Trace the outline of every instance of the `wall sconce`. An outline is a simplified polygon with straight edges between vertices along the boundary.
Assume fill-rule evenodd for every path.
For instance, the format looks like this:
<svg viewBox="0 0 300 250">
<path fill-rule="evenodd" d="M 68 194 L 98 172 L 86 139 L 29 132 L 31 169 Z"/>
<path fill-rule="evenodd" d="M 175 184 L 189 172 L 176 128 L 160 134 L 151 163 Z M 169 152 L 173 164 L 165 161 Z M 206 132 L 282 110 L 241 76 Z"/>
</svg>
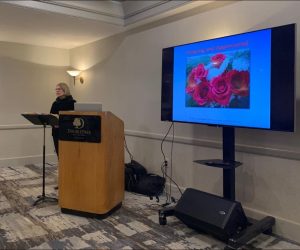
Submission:
<svg viewBox="0 0 300 250">
<path fill-rule="evenodd" d="M 76 77 L 80 75 L 81 71 L 77 70 L 67 70 L 67 72 L 69 75 L 73 77 L 74 81 L 74 87 L 75 85 Z M 82 85 L 84 82 L 84 81 L 83 77 L 79 77 L 79 80 Z"/>
</svg>

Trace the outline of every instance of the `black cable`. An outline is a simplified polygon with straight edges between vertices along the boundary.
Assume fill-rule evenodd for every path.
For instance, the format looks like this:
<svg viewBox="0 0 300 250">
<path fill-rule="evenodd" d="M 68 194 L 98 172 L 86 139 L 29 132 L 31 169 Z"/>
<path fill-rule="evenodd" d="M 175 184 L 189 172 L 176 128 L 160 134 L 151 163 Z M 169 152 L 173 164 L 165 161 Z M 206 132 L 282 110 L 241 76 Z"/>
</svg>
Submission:
<svg viewBox="0 0 300 250">
<path fill-rule="evenodd" d="M 167 175 L 166 175 L 168 179 L 169 177 L 170 181 L 174 183 L 179 191 L 181 195 L 183 194 L 180 188 L 176 182 Z"/>
<path fill-rule="evenodd" d="M 173 150 L 175 135 L 175 124 L 173 124 L 172 138 L 171 147 L 171 157 L 170 162 L 171 168 L 170 173 L 171 171 L 170 181 L 172 181 L 174 183 L 181 194 L 181 195 L 183 194 L 177 183 L 173 180 L 172 171 L 173 173 Z"/>
<path fill-rule="evenodd" d="M 164 161 L 162 165 L 161 166 L 161 170 L 163 175 L 163 179 L 164 177 L 167 181 L 168 178 L 168 175 L 167 175 L 165 167 L 166 167 L 166 163 Z M 168 200 L 169 202 L 169 197 L 168 192 L 165 191 L 166 199 L 166 204 L 164 205 L 168 205 L 169 204 Z M 165 189 L 166 191 L 166 186 Z"/>
<path fill-rule="evenodd" d="M 161 166 L 161 170 L 164 178 L 167 180 L 169 180 L 169 193 L 166 191 L 166 205 L 170 204 L 173 200 L 175 198 L 171 197 L 172 188 L 171 183 L 174 183 L 178 189 L 182 196 L 182 192 L 181 190 L 177 184 L 173 179 L 172 172 L 173 172 L 172 167 L 173 169 L 173 147 L 174 143 L 175 129 L 174 122 L 172 122 L 167 132 L 163 138 L 161 142 L 161 151 L 164 160 Z M 166 159 L 166 156 L 163 149 L 163 143 L 164 143 L 172 128 L 173 128 L 172 133 L 171 150 L 170 169 L 170 176 L 168 175 L 166 167 L 167 167 L 168 163 Z M 126 140 L 125 136 L 124 138 L 124 145 L 126 150 L 130 157 L 131 161 L 133 160 L 133 155 L 130 153 Z M 166 190 L 166 186 L 165 189 Z"/>
<path fill-rule="evenodd" d="M 172 167 L 173 169 L 173 151 L 175 132 L 175 127 L 174 122 L 172 122 L 166 134 L 162 140 L 161 143 L 161 150 L 164 160 L 161 166 L 161 170 L 164 178 L 168 179 L 169 181 L 169 194 L 166 190 L 166 204 L 169 204 L 175 199 L 171 196 L 172 190 L 171 182 L 175 184 L 181 195 L 183 194 L 177 183 L 173 180 L 172 171 L 173 173 Z M 164 152 L 163 149 L 163 144 L 167 137 L 171 129 L 172 128 L 173 128 L 172 132 L 171 149 L 170 169 L 170 175 L 167 174 L 167 170 L 166 169 L 168 162 L 166 161 L 166 157 Z"/>
<path fill-rule="evenodd" d="M 165 163 L 166 159 L 165 155 L 163 151 L 163 144 L 171 129 L 174 124 L 174 122 L 172 122 L 166 134 L 162 140 L 161 143 L 161 152 L 163 155 L 164 161 Z"/>
<path fill-rule="evenodd" d="M 170 171 L 169 186 L 170 197 L 172 201 L 172 189 L 171 180 L 173 180 L 173 173 L 172 175 L 173 169 L 172 171 L 173 167 L 172 161 L 173 157 L 173 153 L 174 137 L 174 129 L 175 125 L 173 123 L 172 130 L 172 135 L 171 148 L 170 167 Z"/>
<path fill-rule="evenodd" d="M 126 138 L 125 136 L 124 139 L 124 143 L 125 149 L 129 155 L 129 156 L 132 162 L 133 159 L 133 156 L 130 152 L 127 145 Z"/>
<path fill-rule="evenodd" d="M 166 157 L 163 150 L 163 144 L 170 131 L 171 127 L 172 129 L 173 123 L 171 123 L 170 127 L 169 127 L 167 132 L 161 142 L 161 152 L 163 156 L 163 162 L 161 166 L 162 175 L 163 175 L 162 177 L 166 179 L 167 174 L 166 172 L 166 168 L 167 164 Z M 166 204 L 168 204 L 169 196 L 168 197 L 168 192 L 165 191 L 166 197 Z"/>
<path fill-rule="evenodd" d="M 165 141 L 170 131 L 174 124 L 173 122 L 172 122 L 161 142 L 161 152 L 163 156 L 163 162 L 161 166 L 161 170 L 163 175 L 163 178 L 165 178 L 167 182 L 167 179 L 169 179 L 167 173 L 166 168 L 168 163 L 167 162 L 165 154 L 163 148 L 163 144 Z M 165 188 L 166 200 L 166 204 L 170 203 L 169 202 L 169 197 L 170 199 L 168 192 L 166 190 L 166 186 Z"/>
</svg>

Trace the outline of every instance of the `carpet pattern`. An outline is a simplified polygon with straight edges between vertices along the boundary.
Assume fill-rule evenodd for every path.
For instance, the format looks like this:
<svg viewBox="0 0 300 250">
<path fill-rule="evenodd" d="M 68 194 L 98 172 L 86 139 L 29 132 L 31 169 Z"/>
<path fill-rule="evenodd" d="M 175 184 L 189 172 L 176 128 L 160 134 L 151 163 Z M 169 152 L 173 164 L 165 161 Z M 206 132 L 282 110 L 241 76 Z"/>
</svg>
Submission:
<svg viewBox="0 0 300 250">
<path fill-rule="evenodd" d="M 57 203 L 45 202 L 33 207 L 33 203 L 42 192 L 41 165 L 27 165 L 29 166 L 0 167 L 0 249 L 127 249 L 221 249 L 226 245 L 208 235 L 201 234 L 189 228 L 174 217 L 168 217 L 168 222 L 165 227 L 158 224 L 158 211 L 164 202 L 163 196 L 160 203 L 143 196 L 130 193 L 126 193 L 122 207 L 107 218 L 102 220 L 71 215 L 61 213 Z M 261 234 L 246 245 L 243 249 L 300 249 L 300 246 L 273 236 L 269 236 Z M 56 166 L 46 166 L 46 196 L 57 197 L 57 191 L 53 189 L 57 184 L 57 173 Z"/>
</svg>

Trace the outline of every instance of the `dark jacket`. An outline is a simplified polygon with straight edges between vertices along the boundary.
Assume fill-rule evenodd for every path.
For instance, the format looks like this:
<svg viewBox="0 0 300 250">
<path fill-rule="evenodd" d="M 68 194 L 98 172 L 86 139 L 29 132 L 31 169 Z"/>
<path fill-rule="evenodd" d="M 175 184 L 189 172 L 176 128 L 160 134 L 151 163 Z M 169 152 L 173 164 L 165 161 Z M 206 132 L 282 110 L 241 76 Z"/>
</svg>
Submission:
<svg viewBox="0 0 300 250">
<path fill-rule="evenodd" d="M 67 111 L 74 110 L 74 103 L 76 102 L 70 94 L 69 96 L 65 96 L 64 98 L 57 97 L 55 101 L 53 103 L 51 107 L 50 113 L 54 114 L 58 114 L 60 110 L 61 111 Z"/>
<path fill-rule="evenodd" d="M 76 102 L 70 94 L 69 96 L 65 96 L 64 98 L 57 97 L 55 101 L 53 103 L 50 110 L 50 113 L 54 114 L 58 114 L 60 110 L 61 111 L 69 111 L 74 110 L 74 103 Z M 52 134 L 53 136 L 58 137 L 59 128 L 52 128 Z"/>
</svg>

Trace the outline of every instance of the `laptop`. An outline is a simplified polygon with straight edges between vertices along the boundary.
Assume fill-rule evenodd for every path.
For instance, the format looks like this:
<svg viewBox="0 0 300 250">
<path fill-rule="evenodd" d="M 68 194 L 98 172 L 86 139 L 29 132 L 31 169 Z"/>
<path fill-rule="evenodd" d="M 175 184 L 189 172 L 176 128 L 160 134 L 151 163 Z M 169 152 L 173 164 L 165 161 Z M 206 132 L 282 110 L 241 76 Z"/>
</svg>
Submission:
<svg viewBox="0 0 300 250">
<path fill-rule="evenodd" d="M 102 112 L 102 104 L 100 103 L 82 103 L 78 102 L 77 104 L 77 101 L 74 105 L 74 110 L 77 111 L 91 111 Z"/>
</svg>

